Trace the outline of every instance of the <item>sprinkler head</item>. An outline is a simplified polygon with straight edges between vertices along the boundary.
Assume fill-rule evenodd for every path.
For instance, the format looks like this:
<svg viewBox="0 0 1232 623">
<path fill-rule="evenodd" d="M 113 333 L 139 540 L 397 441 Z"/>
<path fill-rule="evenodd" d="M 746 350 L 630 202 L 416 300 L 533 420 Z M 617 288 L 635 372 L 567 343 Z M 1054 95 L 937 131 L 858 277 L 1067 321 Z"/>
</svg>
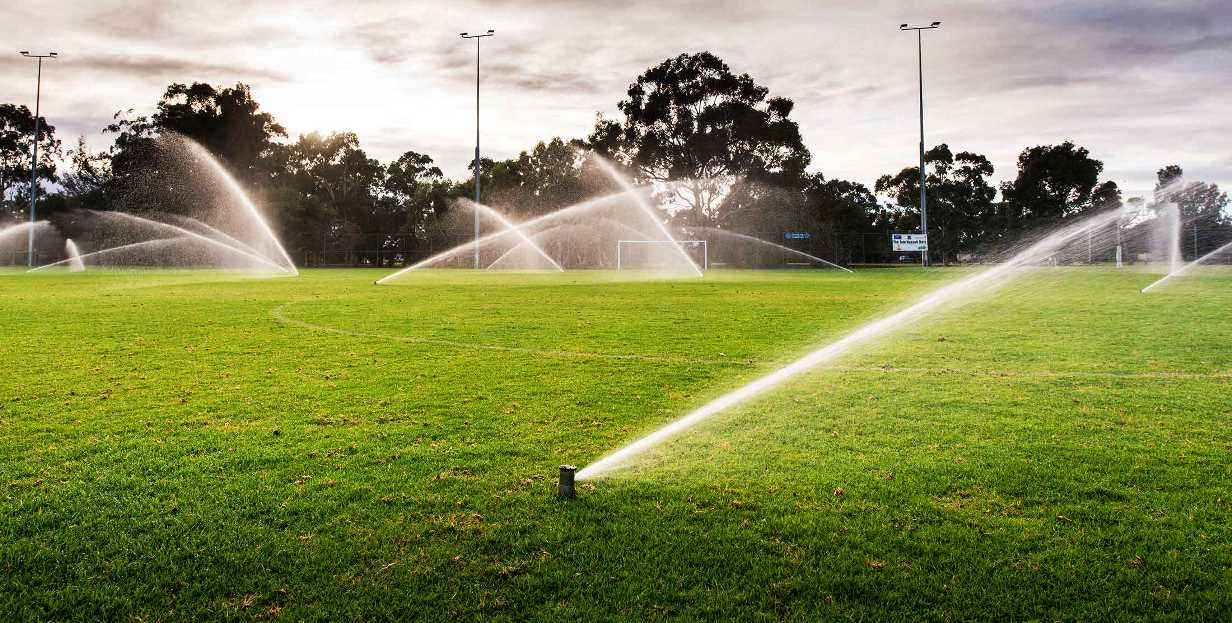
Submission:
<svg viewBox="0 0 1232 623">
<path fill-rule="evenodd" d="M 559 470 L 558 497 L 569 499 L 576 496 L 574 484 L 577 467 L 570 465 L 561 465 Z"/>
</svg>

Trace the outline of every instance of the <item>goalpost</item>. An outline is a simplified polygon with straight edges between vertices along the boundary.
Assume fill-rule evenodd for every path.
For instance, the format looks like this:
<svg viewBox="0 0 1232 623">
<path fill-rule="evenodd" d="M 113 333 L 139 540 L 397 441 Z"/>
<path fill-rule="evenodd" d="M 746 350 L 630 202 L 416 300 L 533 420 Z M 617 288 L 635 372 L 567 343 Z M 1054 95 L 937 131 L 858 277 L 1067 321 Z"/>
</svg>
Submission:
<svg viewBox="0 0 1232 623">
<path fill-rule="evenodd" d="M 681 240 L 677 241 L 667 240 L 617 240 L 617 264 L 616 268 L 618 271 L 623 269 L 623 262 L 624 248 L 626 245 L 635 246 L 676 246 L 686 253 L 685 249 L 701 247 L 703 256 L 702 271 L 708 270 L 708 245 L 706 240 Z"/>
</svg>

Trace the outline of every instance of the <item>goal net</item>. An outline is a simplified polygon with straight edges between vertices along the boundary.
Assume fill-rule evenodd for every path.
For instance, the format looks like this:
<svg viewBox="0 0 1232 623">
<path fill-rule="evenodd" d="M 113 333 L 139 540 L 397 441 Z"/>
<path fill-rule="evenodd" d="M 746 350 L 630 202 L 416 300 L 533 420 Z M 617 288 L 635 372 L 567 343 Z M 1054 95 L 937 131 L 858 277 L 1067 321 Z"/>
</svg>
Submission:
<svg viewBox="0 0 1232 623">
<path fill-rule="evenodd" d="M 686 262 L 686 258 L 703 271 L 709 268 L 707 240 L 617 240 L 616 270 L 653 270 L 657 271 L 679 269 L 681 264 Z"/>
</svg>

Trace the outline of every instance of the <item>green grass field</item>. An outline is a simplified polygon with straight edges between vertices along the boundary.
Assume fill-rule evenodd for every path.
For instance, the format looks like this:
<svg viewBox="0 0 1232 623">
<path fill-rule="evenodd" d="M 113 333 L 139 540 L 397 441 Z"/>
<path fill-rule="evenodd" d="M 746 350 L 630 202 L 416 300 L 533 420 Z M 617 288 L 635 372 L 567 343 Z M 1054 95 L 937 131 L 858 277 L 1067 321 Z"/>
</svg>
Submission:
<svg viewBox="0 0 1232 623">
<path fill-rule="evenodd" d="M 1230 620 L 1232 611 L 1232 272 L 1212 268 L 1143 295 L 1137 291 L 1157 276 L 1138 270 L 1039 269 L 1003 289 L 937 314 L 714 420 L 607 477 L 582 483 L 574 501 L 554 497 L 557 465 L 588 463 L 682 414 L 963 274 L 953 269 L 838 272 L 713 272 L 703 280 L 623 281 L 609 273 L 525 274 L 424 271 L 394 285 L 372 286 L 383 271 L 322 270 L 270 281 L 185 272 L 0 275 L 0 620 L 642 620 L 653 619 L 822 620 Z"/>
</svg>

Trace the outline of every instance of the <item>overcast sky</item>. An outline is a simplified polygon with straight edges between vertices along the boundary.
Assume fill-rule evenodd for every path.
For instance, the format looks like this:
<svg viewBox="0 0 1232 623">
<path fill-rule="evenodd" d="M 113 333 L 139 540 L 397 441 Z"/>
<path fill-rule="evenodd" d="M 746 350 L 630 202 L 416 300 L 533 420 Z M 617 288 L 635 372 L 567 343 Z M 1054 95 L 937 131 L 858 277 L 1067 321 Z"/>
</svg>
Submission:
<svg viewBox="0 0 1232 623">
<path fill-rule="evenodd" d="M 44 67 L 43 112 L 67 143 L 84 133 L 97 148 L 107 144 L 99 129 L 121 108 L 148 113 L 169 82 L 249 83 L 257 100 L 295 136 L 312 131 L 355 131 L 368 152 L 386 162 L 408 149 L 430 154 L 451 177 L 464 177 L 474 137 L 474 44 L 457 38 L 460 31 L 494 28 L 497 36 L 483 40 L 483 154 L 505 159 L 545 138 L 585 136 L 599 111 L 612 116 L 629 83 L 647 67 L 682 52 L 709 50 L 772 91 L 797 102 L 793 114 L 813 155 L 813 170 L 871 185 L 877 176 L 913 164 L 917 140 L 916 35 L 897 31 L 898 23 L 942 20 L 943 28 L 925 33 L 924 58 L 927 142 L 985 154 L 994 162 L 998 180 L 1013 176 L 1017 154 L 1024 146 L 1074 140 L 1106 163 L 1105 174 L 1131 193 L 1149 191 L 1158 167 L 1178 162 L 1190 177 L 1232 186 L 1232 1 L 1183 1 L 989 2 L 655 1 L 379 1 L 363 2 L 147 0 L 128 2 L 5 2 L 0 12 L 10 53 L 0 56 L 0 102 L 33 104 L 35 66 L 15 51 L 57 49 L 63 56 Z"/>
</svg>

